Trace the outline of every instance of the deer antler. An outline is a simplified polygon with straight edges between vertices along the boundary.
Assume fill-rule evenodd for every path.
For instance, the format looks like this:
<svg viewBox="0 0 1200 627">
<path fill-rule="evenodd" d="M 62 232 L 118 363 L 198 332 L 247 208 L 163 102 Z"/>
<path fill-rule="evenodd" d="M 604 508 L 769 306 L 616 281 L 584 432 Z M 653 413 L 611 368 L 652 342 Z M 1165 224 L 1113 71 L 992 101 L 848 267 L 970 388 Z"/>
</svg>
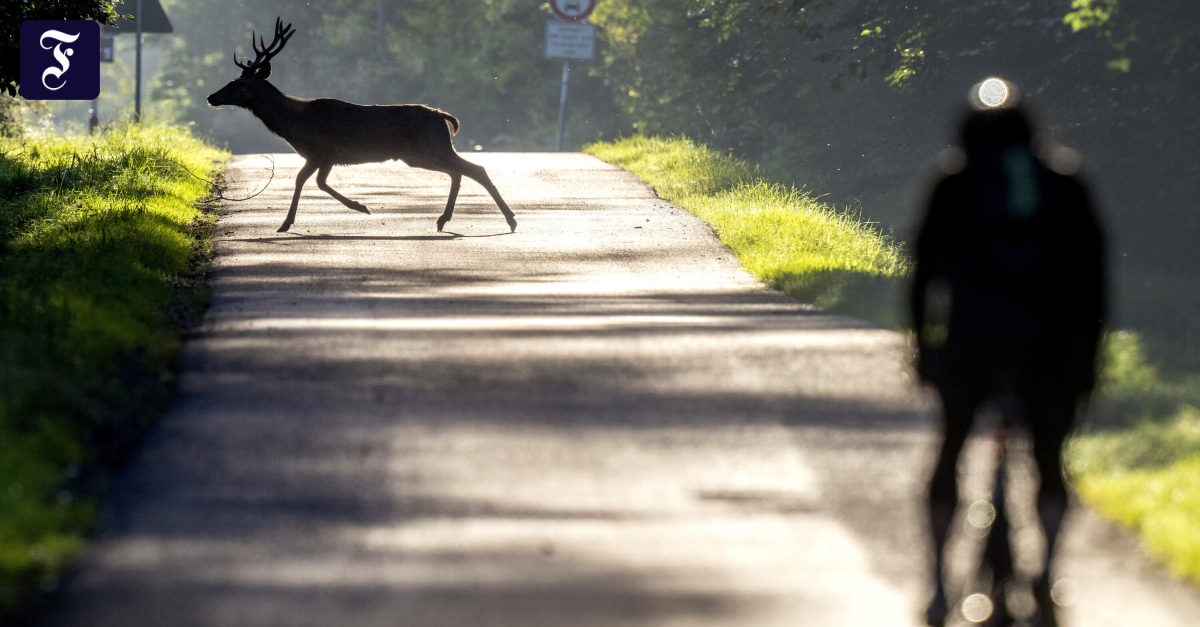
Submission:
<svg viewBox="0 0 1200 627">
<path fill-rule="evenodd" d="M 234 59 L 235 64 L 245 70 L 256 69 L 269 61 L 281 51 L 295 31 L 290 23 L 286 26 L 282 25 L 281 18 L 277 18 L 274 37 L 271 45 L 266 45 L 263 39 L 252 31 L 252 47 L 256 54 L 254 61 L 244 64 L 238 60 L 235 52 Z"/>
</svg>

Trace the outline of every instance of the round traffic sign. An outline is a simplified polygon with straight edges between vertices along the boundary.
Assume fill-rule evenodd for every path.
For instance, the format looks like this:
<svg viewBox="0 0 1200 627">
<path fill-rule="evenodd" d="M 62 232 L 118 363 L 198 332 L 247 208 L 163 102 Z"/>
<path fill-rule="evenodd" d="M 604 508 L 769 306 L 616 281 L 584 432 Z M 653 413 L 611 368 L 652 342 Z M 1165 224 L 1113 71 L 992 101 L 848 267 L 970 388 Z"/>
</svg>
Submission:
<svg viewBox="0 0 1200 627">
<path fill-rule="evenodd" d="M 584 20 L 591 14 L 595 7 L 597 0 L 550 0 L 550 5 L 555 15 L 561 19 L 574 22 Z"/>
</svg>

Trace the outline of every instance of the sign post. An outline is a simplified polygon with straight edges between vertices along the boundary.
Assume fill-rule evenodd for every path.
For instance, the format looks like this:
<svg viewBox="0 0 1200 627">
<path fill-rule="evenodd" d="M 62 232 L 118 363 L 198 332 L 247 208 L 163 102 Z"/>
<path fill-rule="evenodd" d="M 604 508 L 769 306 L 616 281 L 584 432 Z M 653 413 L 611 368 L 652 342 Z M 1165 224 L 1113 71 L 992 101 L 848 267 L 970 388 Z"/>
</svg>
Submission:
<svg viewBox="0 0 1200 627">
<path fill-rule="evenodd" d="M 556 141 L 556 151 L 562 151 L 570 67 L 568 62 L 572 59 L 589 60 L 594 58 L 595 29 L 593 25 L 581 23 L 593 12 L 597 0 L 551 0 L 550 5 L 558 20 L 550 20 L 546 23 L 544 57 L 550 59 L 563 59 L 563 64 L 558 119 L 558 129 Z"/>
<path fill-rule="evenodd" d="M 115 39 L 113 35 L 106 34 L 102 34 L 100 40 L 100 63 L 113 63 L 115 60 Z M 99 125 L 98 111 L 99 99 L 98 95 L 92 102 L 88 124 L 89 132 L 94 134 Z"/>
<path fill-rule="evenodd" d="M 564 59 L 562 72 L 560 96 L 555 151 L 562 152 L 565 124 L 565 113 L 568 94 L 569 74 L 569 60 Z"/>
<path fill-rule="evenodd" d="M 142 63 L 142 33 L 172 33 L 173 28 L 159 1 L 160 0 L 118 0 L 115 4 L 116 13 L 126 16 L 127 6 L 131 1 L 134 5 L 134 23 L 130 24 L 128 19 L 120 18 L 114 26 L 104 26 L 104 31 L 119 34 L 133 32 L 136 36 L 135 85 L 135 121 L 141 121 Z"/>
<path fill-rule="evenodd" d="M 140 123 L 141 117 L 142 63 L 143 23 L 143 14 L 144 0 L 136 0 L 135 24 L 136 30 L 135 93 L 135 121 Z"/>
<path fill-rule="evenodd" d="M 100 42 L 100 59 L 101 63 L 113 63 L 115 59 L 115 38 L 111 35 L 101 35 Z"/>
</svg>

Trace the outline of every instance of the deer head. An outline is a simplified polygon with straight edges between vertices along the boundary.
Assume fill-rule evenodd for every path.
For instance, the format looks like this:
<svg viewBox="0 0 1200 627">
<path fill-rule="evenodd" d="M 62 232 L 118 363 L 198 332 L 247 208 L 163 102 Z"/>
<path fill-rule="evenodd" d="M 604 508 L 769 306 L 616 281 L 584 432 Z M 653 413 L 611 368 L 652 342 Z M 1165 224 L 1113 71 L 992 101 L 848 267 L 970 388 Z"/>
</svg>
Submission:
<svg viewBox="0 0 1200 627">
<path fill-rule="evenodd" d="M 234 53 L 234 63 L 242 69 L 241 75 L 207 98 L 208 103 L 213 106 L 230 105 L 248 108 L 255 101 L 271 72 L 270 60 L 281 51 L 295 31 L 290 24 L 284 27 L 280 18 L 277 18 L 274 37 L 271 45 L 266 45 L 263 39 L 252 32 L 252 46 L 256 54 L 253 62 L 243 63 L 239 61 Z"/>
</svg>

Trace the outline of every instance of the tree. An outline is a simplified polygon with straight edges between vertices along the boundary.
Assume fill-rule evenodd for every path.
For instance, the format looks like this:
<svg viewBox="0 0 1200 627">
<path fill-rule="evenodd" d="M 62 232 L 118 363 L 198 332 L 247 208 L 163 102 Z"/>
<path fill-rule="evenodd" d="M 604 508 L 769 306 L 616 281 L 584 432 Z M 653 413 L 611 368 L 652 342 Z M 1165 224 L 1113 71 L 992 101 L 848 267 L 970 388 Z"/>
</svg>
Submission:
<svg viewBox="0 0 1200 627">
<path fill-rule="evenodd" d="M 1200 4 L 1187 0 L 1136 3 L 1129 0 L 912 0 L 904 3 L 882 0 L 604 0 L 592 19 L 602 26 L 604 68 L 597 71 L 636 129 L 657 133 L 683 133 L 747 156 L 781 177 L 831 193 L 834 200 L 858 199 L 870 216 L 901 228 L 908 219 L 907 196 L 919 163 L 934 154 L 950 139 L 948 128 L 965 107 L 968 87 L 991 74 L 1017 81 L 1036 108 L 1046 113 L 1056 139 L 1080 148 L 1100 171 L 1122 174 L 1105 177 L 1102 189 L 1125 267 L 1150 270 L 1198 267 L 1194 243 L 1200 235 L 1200 217 L 1191 200 L 1200 189 L 1200 167 L 1192 156 L 1200 134 L 1192 104 L 1200 98 Z"/>
<path fill-rule="evenodd" d="M 244 3 L 233 0 L 190 0 L 170 7 L 182 44 L 172 52 L 163 77 L 164 88 L 152 96 L 179 99 L 188 121 L 195 121 L 197 129 L 241 151 L 264 149 L 271 140 L 256 120 L 226 111 L 214 112 L 203 99 L 237 74 L 232 61 L 233 54 L 247 55 L 251 30 L 268 31 L 276 16 L 294 24 L 298 31 L 274 65 L 273 85 L 298 97 L 332 97 L 360 103 L 425 103 L 445 109 L 462 119 L 459 147 L 471 141 L 488 149 L 545 149 L 554 143 L 560 64 L 542 58 L 543 23 L 552 16 L 548 7 L 528 0 L 332 0 L 316 4 L 277 0 Z M 619 114 L 602 80 L 572 71 L 570 140 L 593 139 L 613 131 Z"/>
</svg>

